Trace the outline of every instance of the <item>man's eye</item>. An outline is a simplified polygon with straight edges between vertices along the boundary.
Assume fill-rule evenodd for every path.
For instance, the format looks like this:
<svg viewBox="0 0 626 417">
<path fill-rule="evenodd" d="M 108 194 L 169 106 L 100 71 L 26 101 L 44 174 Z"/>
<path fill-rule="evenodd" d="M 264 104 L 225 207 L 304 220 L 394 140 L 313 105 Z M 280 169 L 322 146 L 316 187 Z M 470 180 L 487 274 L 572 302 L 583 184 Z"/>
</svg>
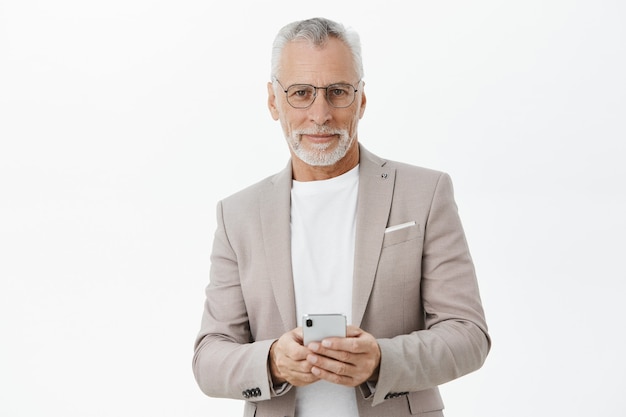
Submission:
<svg viewBox="0 0 626 417">
<path fill-rule="evenodd" d="M 340 97 L 347 94 L 347 91 L 343 89 L 339 88 L 335 88 L 331 90 L 331 94 L 337 97 Z"/>
<path fill-rule="evenodd" d="M 290 98 L 302 100 L 303 99 L 309 99 L 314 94 L 312 89 L 305 86 L 301 87 L 294 87 L 289 89 L 288 94 Z"/>
</svg>

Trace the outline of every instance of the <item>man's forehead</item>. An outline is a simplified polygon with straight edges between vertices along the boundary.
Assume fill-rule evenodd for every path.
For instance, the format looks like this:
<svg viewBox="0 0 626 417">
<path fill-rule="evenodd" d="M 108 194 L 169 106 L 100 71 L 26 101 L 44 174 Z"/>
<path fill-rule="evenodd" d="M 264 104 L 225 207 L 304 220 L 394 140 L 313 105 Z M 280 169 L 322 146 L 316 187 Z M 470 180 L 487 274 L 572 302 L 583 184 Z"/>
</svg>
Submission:
<svg viewBox="0 0 626 417">
<path fill-rule="evenodd" d="M 354 83 L 357 78 L 353 57 L 349 48 L 341 40 L 330 38 L 322 45 L 315 45 L 305 40 L 297 40 L 289 42 L 285 45 L 281 58 L 280 77 L 290 83 L 335 83 L 339 82 Z"/>
</svg>

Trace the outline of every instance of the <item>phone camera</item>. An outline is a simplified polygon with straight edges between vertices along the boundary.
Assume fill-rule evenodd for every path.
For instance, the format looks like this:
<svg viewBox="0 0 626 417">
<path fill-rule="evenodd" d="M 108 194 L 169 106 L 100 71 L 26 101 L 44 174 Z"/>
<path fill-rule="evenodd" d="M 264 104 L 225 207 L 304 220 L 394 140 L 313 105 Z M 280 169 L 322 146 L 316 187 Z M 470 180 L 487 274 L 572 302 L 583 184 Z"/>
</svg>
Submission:
<svg viewBox="0 0 626 417">
<path fill-rule="evenodd" d="M 313 320 L 311 319 L 307 319 L 306 322 L 306 327 L 312 327 L 313 325 Z"/>
</svg>

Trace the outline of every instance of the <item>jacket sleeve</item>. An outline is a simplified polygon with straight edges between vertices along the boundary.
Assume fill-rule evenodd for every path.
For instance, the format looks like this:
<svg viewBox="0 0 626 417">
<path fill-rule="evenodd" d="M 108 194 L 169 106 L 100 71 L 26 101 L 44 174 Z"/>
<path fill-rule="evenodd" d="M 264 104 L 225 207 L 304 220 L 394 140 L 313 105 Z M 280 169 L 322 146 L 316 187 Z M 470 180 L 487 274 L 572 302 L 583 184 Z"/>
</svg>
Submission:
<svg viewBox="0 0 626 417">
<path fill-rule="evenodd" d="M 200 331 L 196 339 L 193 360 L 193 372 L 200 389 L 208 396 L 256 401 L 269 399 L 272 395 L 267 360 L 270 347 L 274 340 L 254 341 L 250 331 L 249 320 L 241 285 L 237 258 L 229 240 L 224 222 L 223 205 L 220 201 L 217 207 L 217 224 L 211 257 L 210 283 L 206 289 L 206 297 Z"/>
<path fill-rule="evenodd" d="M 409 334 L 378 340 L 381 351 L 381 360 L 379 377 L 373 397 L 373 405 L 379 404 L 387 398 L 410 392 L 426 390 L 447 382 L 474 371 L 482 366 L 491 346 L 474 268 L 453 195 L 452 182 L 447 174 L 441 174 L 434 191 L 424 230 L 421 270 L 421 290 L 425 328 Z"/>
</svg>

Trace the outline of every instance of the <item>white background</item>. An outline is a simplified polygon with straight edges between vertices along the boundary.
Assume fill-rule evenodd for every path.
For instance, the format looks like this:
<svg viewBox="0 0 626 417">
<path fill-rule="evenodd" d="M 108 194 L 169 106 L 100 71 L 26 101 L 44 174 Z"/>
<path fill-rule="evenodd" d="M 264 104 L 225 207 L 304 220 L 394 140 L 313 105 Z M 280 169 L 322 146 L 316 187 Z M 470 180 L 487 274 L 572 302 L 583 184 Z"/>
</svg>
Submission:
<svg viewBox="0 0 626 417">
<path fill-rule="evenodd" d="M 279 27 L 293 20 L 317 16 L 333 18 L 359 30 L 363 44 L 368 106 L 360 127 L 360 142 L 381 156 L 450 172 L 475 263 L 493 340 L 492 352 L 481 370 L 442 387 L 448 417 L 626 416 L 625 266 L 626 6 L 623 1 L 364 1 L 270 2 L 242 1 L 54 0 L 0 0 L 0 416 L 240 416 L 242 402 L 207 398 L 196 387 L 191 370 L 192 346 L 199 325 L 208 269 L 217 200 L 284 167 L 289 157 L 282 133 L 267 111 L 266 96 L 271 42 Z"/>
</svg>

